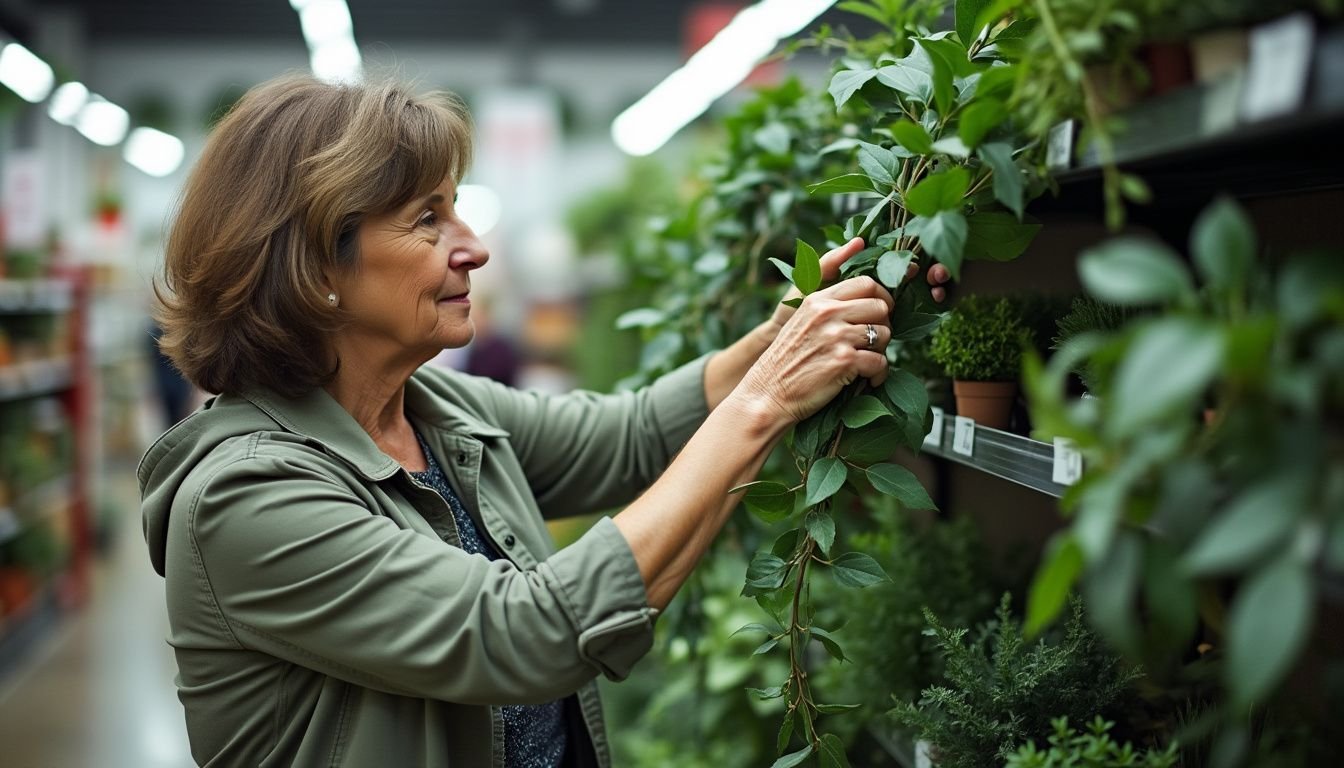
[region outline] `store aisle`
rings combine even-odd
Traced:
[[[126,512],[110,552],[98,565],[92,600],[83,611],[67,618],[41,649],[30,655],[31,664],[0,684],[0,744],[4,744],[4,765],[11,768],[178,768],[192,765],[181,711],[172,681],[175,670],[171,649],[167,646],[162,580],[149,568],[135,503],[122,503]],[[134,486],[113,488],[119,499],[134,494]]]

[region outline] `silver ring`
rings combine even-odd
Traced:
[[[877,339],[877,334],[874,328],[871,324],[867,324],[866,329],[866,342],[865,349],[872,349]]]

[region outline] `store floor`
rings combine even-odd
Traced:
[[[133,477],[107,482],[103,491],[115,495],[122,519],[109,551],[97,566],[91,599],[82,611],[67,616],[41,646],[28,657],[27,665],[0,682],[0,762],[7,768],[179,768],[192,765],[182,714],[173,686],[174,660],[167,644],[162,581],[151,569],[141,536]]]

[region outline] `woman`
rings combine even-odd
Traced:
[[[470,161],[470,123],[458,103],[441,97],[414,97],[398,86],[333,86],[293,77],[253,89],[216,129],[188,182],[167,245],[162,305],[163,349],[191,380],[217,397],[157,441],[139,468],[145,527],[154,566],[166,579],[170,632],[194,758],[204,765],[493,766],[608,765],[609,757],[594,677],[621,679],[651,646],[654,619],[676,592],[738,502],[729,489],[752,479],[781,434],[859,376],[881,382],[891,295],[871,279],[848,280],[809,296],[796,312],[787,308],[730,348],[677,370],[638,394],[545,397],[422,365],[440,351],[472,339],[470,275],[489,255],[453,209],[454,190]],[[624,510],[557,553],[542,521],[627,503]],[[829,277],[863,244],[856,240],[824,257]]]

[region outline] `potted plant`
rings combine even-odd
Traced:
[[[1006,430],[1018,387],[1023,345],[1029,341],[1029,334],[1009,299],[971,296],[962,300],[943,322],[935,334],[931,350],[933,359],[941,365],[952,379],[958,414],[974,419],[980,425]]]
[[[1140,309],[1103,302],[1089,296],[1075,298],[1068,313],[1057,320],[1057,333],[1053,336],[1052,350],[1060,350],[1071,340],[1089,332],[1115,332],[1132,319],[1144,313]],[[1080,360],[1072,370],[1080,379],[1085,392],[1091,396],[1098,396],[1103,377],[1097,369],[1097,361]]]

